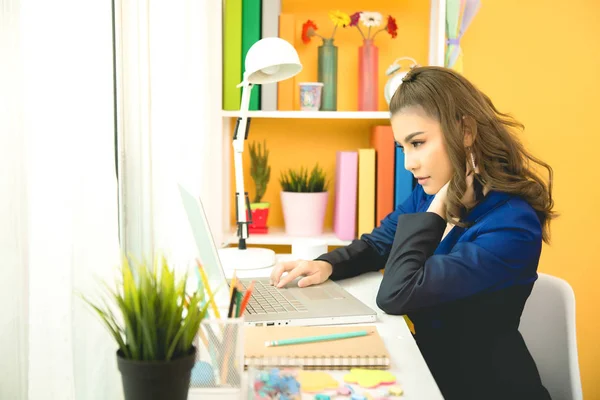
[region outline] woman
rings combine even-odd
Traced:
[[[330,278],[337,280],[384,268],[384,276],[377,295],[377,305],[388,314],[407,315],[414,323],[416,341],[445,399],[550,399],[549,394],[541,383],[537,368],[518,330],[520,317],[535,280],[543,241],[549,241],[549,223],[554,216],[551,192],[552,172],[550,166],[529,154],[513,134],[523,127],[510,117],[496,110],[490,99],[463,77],[449,69],[434,67],[419,67],[411,70],[391,100],[390,111],[394,138],[405,154],[405,168],[412,172],[419,183],[410,198],[384,219],[379,227],[349,245],[323,255],[313,261],[296,261],[277,265],[271,276],[272,283],[280,287],[300,276],[299,286],[318,284]],[[548,184],[537,175],[531,163],[545,168],[549,174]]]

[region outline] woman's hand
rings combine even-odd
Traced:
[[[449,183],[448,181],[438,192],[435,196],[432,202],[426,212],[432,212],[437,214],[441,217],[445,219],[445,205],[447,196],[447,192]]]
[[[271,284],[279,288],[284,286],[300,276],[305,276],[298,283],[299,288],[318,284],[325,282],[331,275],[333,271],[332,265],[324,261],[318,261],[298,260],[296,261],[291,261],[278,263],[271,273],[270,280]],[[285,271],[288,275],[282,276]]]

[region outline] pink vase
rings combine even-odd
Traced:
[[[378,49],[373,43],[372,39],[365,39],[362,46],[358,50],[358,80],[358,111],[378,111]]]
[[[289,192],[281,191],[281,198],[286,234],[293,236],[310,236],[321,235],[323,232],[324,220],[327,206],[328,192],[310,193],[303,193]]]

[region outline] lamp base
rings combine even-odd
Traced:
[[[229,271],[238,270],[247,270],[267,268],[275,265],[275,252],[269,249],[257,248],[248,248],[244,250],[235,247],[233,248],[224,248],[218,250],[220,259],[224,269]]]

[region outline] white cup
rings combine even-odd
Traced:
[[[317,239],[297,239],[292,242],[292,255],[293,259],[312,260],[327,252],[328,248],[326,241]]]

